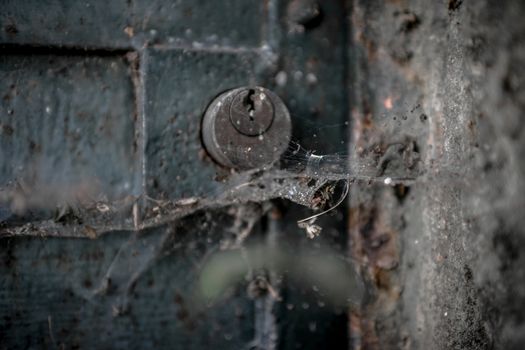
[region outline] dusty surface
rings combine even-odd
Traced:
[[[521,19],[525,10],[519,1],[492,2],[442,1],[424,4],[416,1],[386,2],[355,2],[352,20],[356,50],[354,72],[357,77],[355,110],[357,143],[387,142],[393,138],[413,138],[428,170],[429,181],[406,188],[379,188],[373,192],[356,189],[350,211],[351,249],[376,289],[375,295],[361,313],[355,312],[351,322],[357,333],[355,342],[365,348],[394,349],[518,349],[523,347],[523,316],[525,285],[523,281],[523,240],[524,176],[523,89],[523,70],[517,62],[523,62],[525,28]],[[397,116],[383,125],[383,114]],[[416,113],[405,113],[414,107]]]

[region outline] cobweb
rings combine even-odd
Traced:
[[[215,298],[230,285],[250,274],[252,282],[278,299],[277,293],[272,293],[274,281],[268,273],[255,273],[264,270],[282,273],[299,260],[304,262],[296,266],[313,265],[319,267],[318,271],[304,271],[299,267],[294,273],[301,278],[306,276],[319,281],[319,285],[332,295],[331,300],[338,304],[349,302],[358,302],[364,287],[347,262],[329,258],[337,255],[330,250],[318,255],[304,250],[300,256],[292,256],[278,246],[266,243],[248,247],[244,243],[261,217],[268,213],[268,207],[263,205],[262,209],[250,210],[250,203],[265,203],[277,198],[283,198],[311,209],[311,215],[305,217],[297,223],[309,238],[315,238],[323,229],[315,223],[316,219],[342,202],[348,194],[351,183],[378,183],[388,186],[399,184],[407,185],[421,180],[424,174],[419,157],[412,140],[384,145],[380,151],[373,147],[360,149],[347,147],[346,136],[333,140],[328,135],[345,135],[349,127],[347,122],[324,125],[309,122],[307,126],[311,131],[308,137],[294,137],[279,162],[263,168],[231,173],[222,187],[199,196],[173,200],[152,198],[145,195],[109,201],[99,197],[92,199],[78,198],[78,188],[61,189],[59,197],[53,197],[56,190],[46,185],[28,188],[19,183],[0,191],[0,222],[8,219],[16,209],[34,210],[51,204],[56,207],[53,219],[36,220],[20,225],[5,225],[0,229],[3,236],[44,236],[90,238],[94,239],[104,234],[117,231],[129,231],[133,233],[121,247],[103,278],[93,291],[84,297],[89,301],[106,292],[110,281],[120,286],[119,301],[115,301],[115,312],[124,312],[129,302],[129,296],[137,279],[161,257],[174,233],[170,229],[161,235],[140,236],[142,231],[183,220],[195,213],[234,207],[238,209],[239,221],[245,224],[230,229],[237,232],[236,239],[221,247],[221,252],[211,255],[204,263],[199,281],[201,289],[208,298]],[[131,259],[127,253],[132,250],[138,252]],[[143,238],[149,241],[145,250]],[[294,119],[299,123],[306,121]]]
[[[91,237],[118,230],[141,230],[165,224],[201,210],[251,202],[262,202],[277,198],[283,198],[320,212],[326,211],[328,206],[341,201],[348,191],[349,184],[354,182],[373,183],[377,182],[392,186],[399,184],[408,185],[422,179],[424,174],[418,152],[411,139],[382,146],[379,150],[375,147],[358,149],[347,146],[346,137],[350,123],[317,124],[308,119],[293,117],[294,122],[309,130],[309,135],[293,139],[279,161],[271,166],[242,172],[232,172],[223,185],[214,190],[198,196],[174,200],[157,199],[144,195],[136,197],[129,196],[115,201],[106,201],[104,195],[84,195],[90,191],[84,185],[56,188],[42,183],[32,186],[23,186],[23,180],[0,190],[0,220],[3,224],[2,232],[3,236],[20,235]],[[12,216],[24,211],[36,212],[54,205],[55,214],[51,220],[33,220],[27,225],[6,225]],[[333,139],[332,135],[339,135],[340,139]],[[329,149],[331,153],[323,153],[323,149]],[[414,113],[415,107],[406,113]]]

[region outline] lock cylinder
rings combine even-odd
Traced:
[[[218,163],[226,167],[242,170],[261,168],[272,164],[278,160],[289,144],[291,133],[291,121],[289,112],[284,103],[276,94],[265,88],[256,86],[257,87],[242,87],[226,91],[215,98],[208,107],[204,115],[202,125],[202,137],[205,148],[211,157]]]

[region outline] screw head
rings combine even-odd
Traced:
[[[270,99],[265,93],[262,88],[248,88],[240,91],[236,94],[230,107],[230,119],[236,130],[245,135],[250,136],[259,136],[266,132],[273,122],[274,116],[274,108]]]

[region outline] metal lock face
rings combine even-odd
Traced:
[[[214,99],[206,110],[203,120],[202,129],[202,136],[205,148],[213,159],[220,164],[227,167],[243,170],[263,167],[277,161],[288,146],[291,135],[291,121],[289,113],[285,105],[279,97],[267,89],[260,87],[241,87],[224,92]]]

